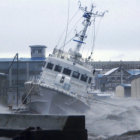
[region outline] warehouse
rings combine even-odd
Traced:
[[[140,98],[140,74],[136,76],[135,76],[132,81],[131,84],[132,87],[131,92],[132,97],[136,98]]]
[[[120,86],[119,84],[116,88],[115,92],[115,96],[120,97],[131,97],[131,84],[121,84]]]

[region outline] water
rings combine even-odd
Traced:
[[[136,99],[127,98],[123,99],[118,99],[100,100],[93,102],[93,103],[91,107],[92,109],[86,113],[86,126],[88,130],[88,134],[89,140],[100,139],[100,140],[106,138],[111,137],[109,136],[119,135],[121,134],[129,131],[140,130],[140,100]]]
[[[140,99],[124,98],[126,99],[115,99],[103,100],[99,100],[93,101],[92,106],[91,104],[91,109],[85,114],[86,118],[86,127],[88,131],[88,140],[100,140],[105,139],[111,136],[118,135],[130,131],[140,130]],[[8,109],[2,106],[0,106],[0,112],[3,113],[10,113]]]
[[[0,113],[6,113],[4,114],[10,113],[9,108],[5,107],[4,106],[0,104]]]

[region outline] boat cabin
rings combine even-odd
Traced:
[[[92,79],[92,72],[88,69],[78,64],[74,64],[73,62],[66,60],[64,60],[60,58],[50,57],[46,62],[45,68],[48,70],[50,70],[56,73],[61,73],[65,75],[70,77],[75,80],[80,80],[78,81],[83,82],[89,84],[90,84]]]

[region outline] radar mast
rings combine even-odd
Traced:
[[[84,21],[82,22],[83,26],[83,30],[78,33],[78,34],[76,33],[75,37],[79,38],[77,39],[73,39],[73,41],[77,42],[76,49],[75,47],[74,53],[74,57],[75,61],[79,60],[82,56],[80,53],[80,51],[82,44],[86,43],[84,41],[87,37],[86,33],[88,28],[91,24],[91,22],[95,22],[95,18],[98,17],[103,17],[104,15],[107,11],[101,12],[99,13],[98,11],[94,12],[95,6],[93,5],[91,6],[91,10],[89,10],[88,12],[87,7],[82,7],[80,2],[79,6],[79,9],[83,11],[84,12],[83,17],[84,17]],[[91,21],[92,17],[94,20]]]

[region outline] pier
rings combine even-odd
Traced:
[[[0,138],[2,137],[11,139],[16,140],[60,140],[87,140],[87,131],[85,128],[85,117],[83,116],[69,116],[49,115],[42,115],[20,114],[0,114]]]

